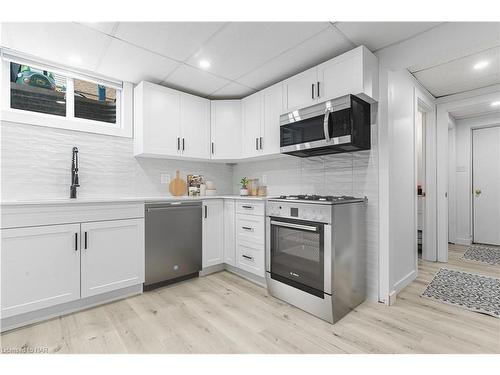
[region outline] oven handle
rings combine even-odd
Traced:
[[[300,224],[295,224],[286,222],[271,220],[271,225],[274,225],[284,227],[292,228],[296,229],[300,229],[310,231],[317,232],[317,227],[313,226],[304,225]]]
[[[328,122],[329,124],[329,119],[331,112],[331,111],[328,107],[325,111],[324,120],[324,133],[325,139],[327,142],[331,141],[331,137],[329,131]]]

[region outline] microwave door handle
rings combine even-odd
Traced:
[[[328,142],[332,141],[331,140],[328,123],[329,123],[329,117],[331,112],[328,108],[325,112],[324,119],[324,132],[325,140]]]

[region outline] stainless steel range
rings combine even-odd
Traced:
[[[366,231],[365,224],[366,198],[357,198],[346,196],[295,195],[268,199],[266,209],[266,282],[270,294],[331,323],[335,323],[364,300],[366,291]]]

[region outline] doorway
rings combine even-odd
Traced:
[[[500,146],[500,126],[489,127],[472,129],[472,212],[473,242],[481,244],[496,245],[500,246]]]
[[[425,180],[425,127],[426,113],[419,107],[416,114],[415,125],[415,154],[416,165],[415,169],[416,173],[417,209],[417,220],[416,218],[417,228],[416,234],[417,238],[417,257],[422,258],[424,242],[423,238],[424,234],[425,206],[426,189]]]

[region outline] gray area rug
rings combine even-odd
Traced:
[[[474,245],[467,248],[465,252],[460,259],[468,261],[471,261],[483,263],[491,265],[500,265],[500,248],[496,247],[485,246],[479,245]]]
[[[421,296],[466,309],[487,314],[500,319],[500,279],[482,276],[465,272],[441,268],[428,285]]]

